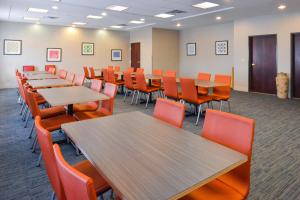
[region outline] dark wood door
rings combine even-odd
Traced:
[[[131,43],[131,67],[138,68],[140,67],[140,43]]]
[[[277,74],[277,61],[276,57],[277,53],[277,35],[264,35],[262,36],[255,36],[249,38],[249,90],[252,92],[256,92],[272,94],[276,94],[276,82],[275,78]]]
[[[292,64],[291,77],[291,81],[292,97],[299,98],[300,98],[300,33],[298,33],[292,35]]]

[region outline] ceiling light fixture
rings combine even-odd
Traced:
[[[221,20],[223,18],[221,16],[217,16],[216,19],[217,20]]]
[[[62,0],[50,0],[56,2],[60,2]]]
[[[151,23],[149,24],[142,25],[140,26],[130,27],[125,30],[130,30],[140,28],[151,26],[157,24],[155,23]]]
[[[107,13],[106,12],[102,12],[101,15],[103,16],[107,16]]]
[[[100,16],[93,15],[89,15],[85,18],[94,19],[102,19],[104,17]]]
[[[117,25],[113,25],[109,27],[111,28],[120,29],[124,27],[122,26]]]
[[[179,23],[176,24],[177,27],[181,27],[181,24]]]
[[[25,17],[22,19],[26,20],[35,21],[39,21],[40,19],[39,18],[29,17]]]
[[[58,6],[52,6],[51,8],[55,10],[58,10]]]
[[[145,21],[145,19],[143,18],[141,18],[140,21]]]
[[[283,4],[281,5],[279,5],[278,8],[279,10],[283,10],[287,8],[287,6]]]
[[[46,13],[49,11],[47,9],[33,8],[28,8],[28,12],[32,12],[41,13]]]
[[[71,24],[76,25],[86,25],[86,23],[84,22],[74,22]]]
[[[145,21],[141,21],[133,20],[128,23],[137,24],[143,24],[144,22]]]
[[[175,15],[164,13],[159,14],[155,15],[155,17],[164,18],[169,18],[175,16]]]
[[[127,9],[128,9],[128,7],[117,5],[112,5],[105,8],[111,10],[116,11],[123,11]]]
[[[205,9],[211,8],[219,6],[219,4],[208,2],[205,2],[201,3],[192,5],[193,7]]]

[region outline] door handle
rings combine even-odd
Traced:
[[[252,62],[252,67],[255,67],[257,65],[253,63]]]

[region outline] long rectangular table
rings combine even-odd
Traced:
[[[177,199],[194,190],[223,174],[246,162],[247,156],[228,148],[205,139],[199,136],[181,129],[177,128],[143,113],[139,112],[130,112],[106,117],[65,124],[61,127],[88,159],[122,197],[123,199],[132,200],[156,200]]]
[[[36,74],[34,75],[26,75],[24,76],[28,79],[26,80],[35,80],[50,79],[58,79],[59,77],[55,75],[51,74]]]
[[[49,88],[53,87],[57,87],[72,86],[73,84],[72,82],[62,79],[44,79],[42,80],[28,80],[27,83],[34,89]]]

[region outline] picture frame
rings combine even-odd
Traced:
[[[196,56],[196,43],[187,43],[186,46],[186,52],[187,56]]]
[[[111,49],[111,61],[122,61],[122,50],[120,49]]]
[[[228,40],[225,40],[221,41],[216,41],[215,44],[215,55],[228,55]]]
[[[22,40],[16,40],[8,39],[4,39],[3,48],[3,54],[6,55],[22,55]]]
[[[60,48],[47,48],[46,53],[46,61],[49,62],[61,62],[62,60],[62,49]]]
[[[82,42],[81,50],[81,54],[84,55],[94,55],[94,43],[84,42]]]

